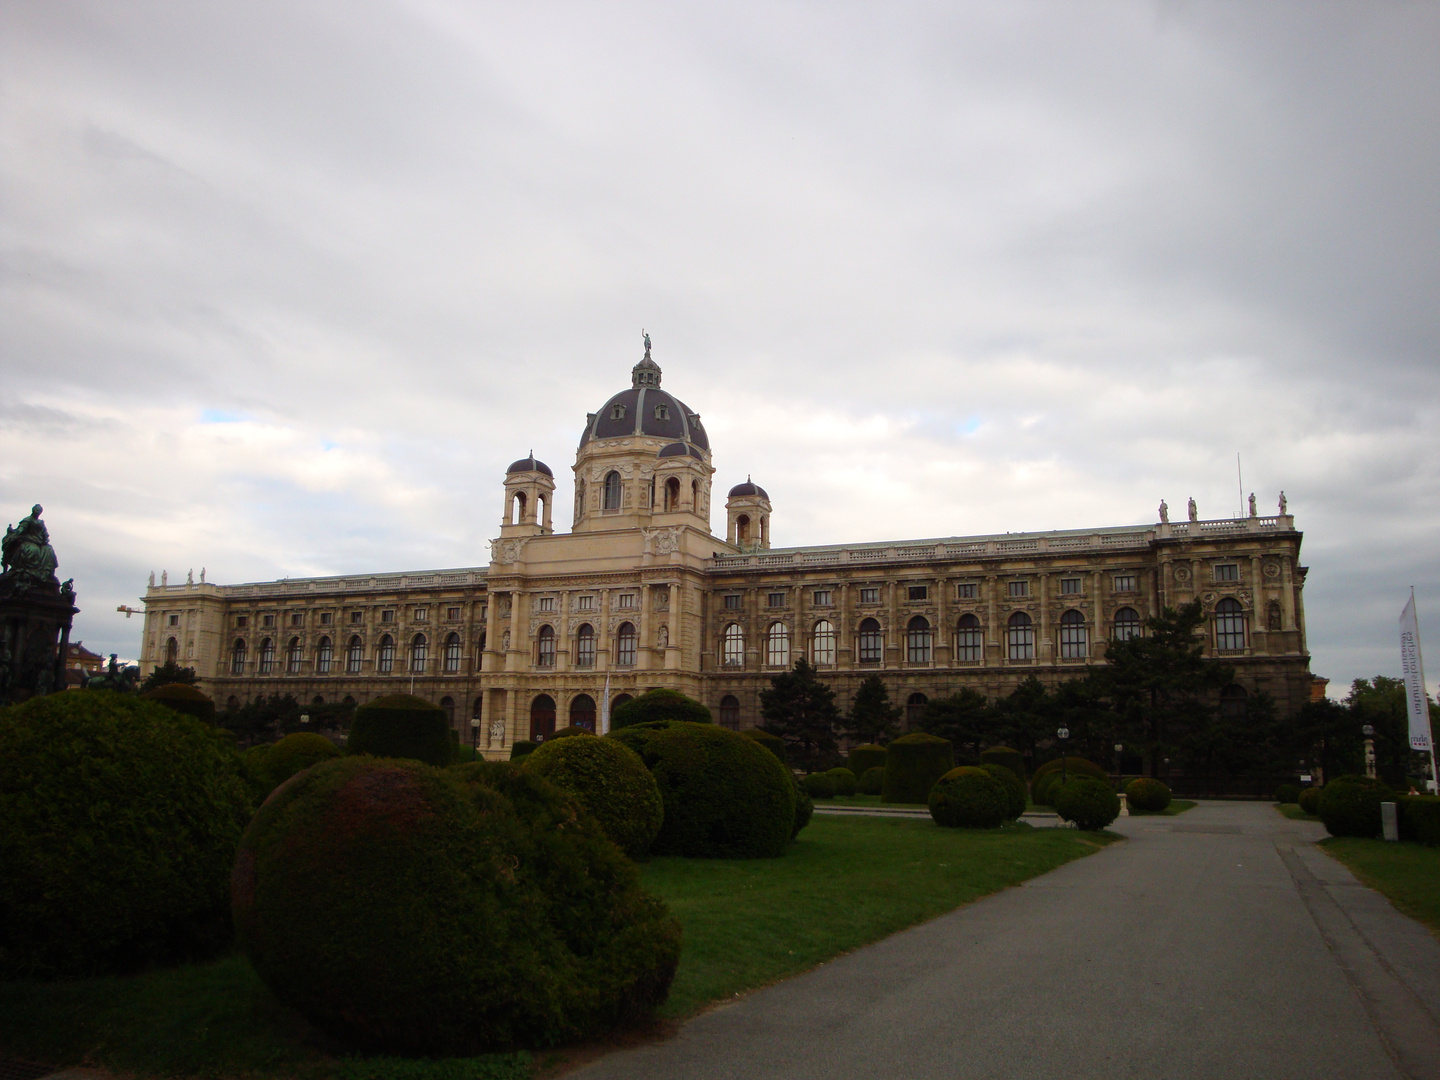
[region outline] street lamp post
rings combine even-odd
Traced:
[[[1118,742],[1114,746],[1114,750],[1116,755],[1117,771],[1117,785],[1123,785],[1123,744]]]
[[[472,744],[473,756],[478,760],[478,734],[481,722],[480,717],[477,715],[470,720],[470,724],[472,731]]]
[[[1060,742],[1062,767],[1062,787],[1068,780],[1065,744],[1069,737],[1070,733],[1068,727],[1062,726],[1057,730],[1057,737]]]
[[[1375,730],[1373,725],[1366,723],[1362,728],[1362,732],[1365,737],[1365,765],[1367,778],[1376,778],[1376,758],[1374,746],[1374,738]]]

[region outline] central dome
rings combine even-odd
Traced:
[[[632,387],[611,397],[599,411],[588,415],[586,428],[580,441],[582,447],[593,439],[647,436],[661,438],[671,442],[685,442],[709,451],[708,437],[697,414],[667,392],[660,389],[661,369],[651,358],[647,340],[645,356],[632,370]]]

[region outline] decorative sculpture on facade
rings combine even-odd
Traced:
[[[1162,499],[1159,506],[1159,518],[1161,524],[1169,524],[1169,510],[1168,505],[1164,499]]]
[[[1198,522],[1198,509],[1196,501],[1192,496],[1188,501],[1188,517],[1191,522]]]
[[[1288,512],[1287,507],[1287,499],[1283,489],[1280,493],[1278,503],[1279,512],[1280,516],[1286,516]]]

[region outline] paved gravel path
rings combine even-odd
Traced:
[[[1131,817],[1116,822],[1128,841],[694,1019],[666,1042],[615,1053],[571,1075],[632,1080],[897,1078],[901,1080],[1008,1078],[1199,1080],[1440,1078],[1440,943],[1312,844],[1324,834],[1316,824],[1286,821],[1268,804],[1205,803],[1179,817]]]

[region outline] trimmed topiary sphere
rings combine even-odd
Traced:
[[[1283,804],[1293,804],[1298,802],[1298,798],[1301,790],[1299,786],[1294,784],[1282,784],[1277,787],[1275,793],[1276,802]]]
[[[1016,820],[1024,813],[1027,805],[1027,796],[1026,787],[1019,777],[1009,767],[993,762],[983,762],[979,767],[985,770],[1005,787],[1007,800],[1006,819]]]
[[[595,733],[589,729],[575,725],[571,725],[558,729],[550,735],[546,741],[579,736],[584,736],[595,737]]]
[[[408,758],[439,766],[448,765],[453,758],[455,746],[445,712],[437,706],[414,695],[392,693],[356,708],[346,749],[347,754],[365,754],[386,758]]]
[[[255,806],[261,803],[275,785],[269,783],[269,774],[265,764],[266,758],[273,744],[260,744],[251,747],[240,754],[240,773]]]
[[[877,744],[863,744],[853,747],[849,752],[847,766],[857,778],[863,777],[864,773],[871,768],[878,767],[883,770],[887,752],[885,747]]]
[[[752,739],[770,751],[784,764],[788,764],[786,752],[786,746],[782,738],[760,728],[751,728],[740,733],[745,736]]]
[[[848,767],[840,766],[827,771],[827,775],[831,776],[835,782],[835,794],[839,796],[850,796],[856,794],[857,782],[855,774]]]
[[[1394,791],[1381,781],[1360,775],[1345,775],[1328,782],[1323,789],[1318,801],[1318,814],[1330,835],[1369,838],[1379,836],[1382,830],[1380,803],[1384,801],[1394,801]]]
[[[1054,759],[1037,768],[1031,779],[1032,800],[1038,805],[1052,805],[1055,787],[1067,777],[1071,778],[1086,776],[1108,783],[1108,776],[1103,769],[1085,759],[1077,757],[1065,757],[1063,770],[1060,758]]]
[[[523,760],[523,767],[573,795],[597,820],[608,836],[631,858],[643,858],[661,827],[664,808],[656,781],[636,754],[618,741],[592,737],[548,740]]]
[[[651,848],[652,854],[720,858],[776,857],[784,852],[794,830],[796,789],[789,771],[757,741],[715,725],[680,722],[657,722],[623,728],[608,735],[637,752],[657,782],[664,805],[664,822]]]
[[[657,688],[635,697],[616,708],[610,717],[610,726],[612,731],[642,723],[658,721],[682,721],[696,723],[713,723],[711,712],[704,704],[676,690],[665,688]]]
[[[312,732],[298,732],[285,737],[267,749],[263,757],[263,772],[271,791],[293,775],[321,761],[340,756],[340,750],[328,739]]]
[[[144,693],[143,697],[156,701],[175,711],[210,723],[214,723],[215,709],[214,701],[192,685],[183,683],[171,683],[156,687]]]
[[[980,753],[981,764],[996,764],[1007,768],[1015,775],[1023,786],[1026,782],[1026,773],[1023,754],[1012,748],[1004,746],[990,747]]]
[[[835,778],[827,772],[807,774],[801,781],[801,787],[814,799],[832,799],[837,794]]]
[[[948,771],[939,778],[930,789],[928,804],[931,815],[937,824],[947,827],[996,828],[1006,819],[1009,799],[1003,783],[984,768],[972,766],[962,766]]]
[[[1296,800],[1303,812],[1312,815],[1318,815],[1319,800],[1323,791],[1322,787],[1313,785],[1303,789]]]
[[[531,772],[506,763],[476,762],[441,771],[413,761],[350,757],[320,764],[276,791],[246,830],[235,865],[232,892],[239,942],[273,994],[331,1035],[371,1050],[450,1057],[519,1046],[540,1047],[590,1038],[647,1013],[667,995],[680,953],[680,928],[661,903],[641,891],[637,871],[573,798]]]
[[[240,758],[217,738],[212,727],[144,698],[104,690],[42,696],[0,712],[0,976],[11,978],[75,977],[128,972],[150,965],[210,957],[232,941],[227,882],[239,838],[254,805],[240,774]]]
[[[896,739],[888,745],[881,801],[887,802],[928,804],[930,789],[938,779],[954,767],[953,751],[951,741],[921,732],[915,732]]]
[[[1164,811],[1172,802],[1172,794],[1168,786],[1158,780],[1146,777],[1140,777],[1131,781],[1125,788],[1127,802],[1130,807],[1144,811],[1157,812]]]
[[[883,789],[884,775],[884,766],[872,766],[863,773],[857,782],[857,792],[866,795],[880,795]]]
[[[1108,783],[1088,776],[1070,778],[1054,792],[1054,803],[1056,811],[1063,820],[1074,822],[1079,829],[1093,831],[1105,828],[1119,816],[1120,800]]]
[[[512,743],[510,756],[510,760],[514,761],[522,758],[532,753],[541,744],[528,740],[518,740]]]
[[[1425,795],[1396,795],[1398,823],[1400,839],[1420,843],[1430,847],[1440,846],[1440,797]]]

